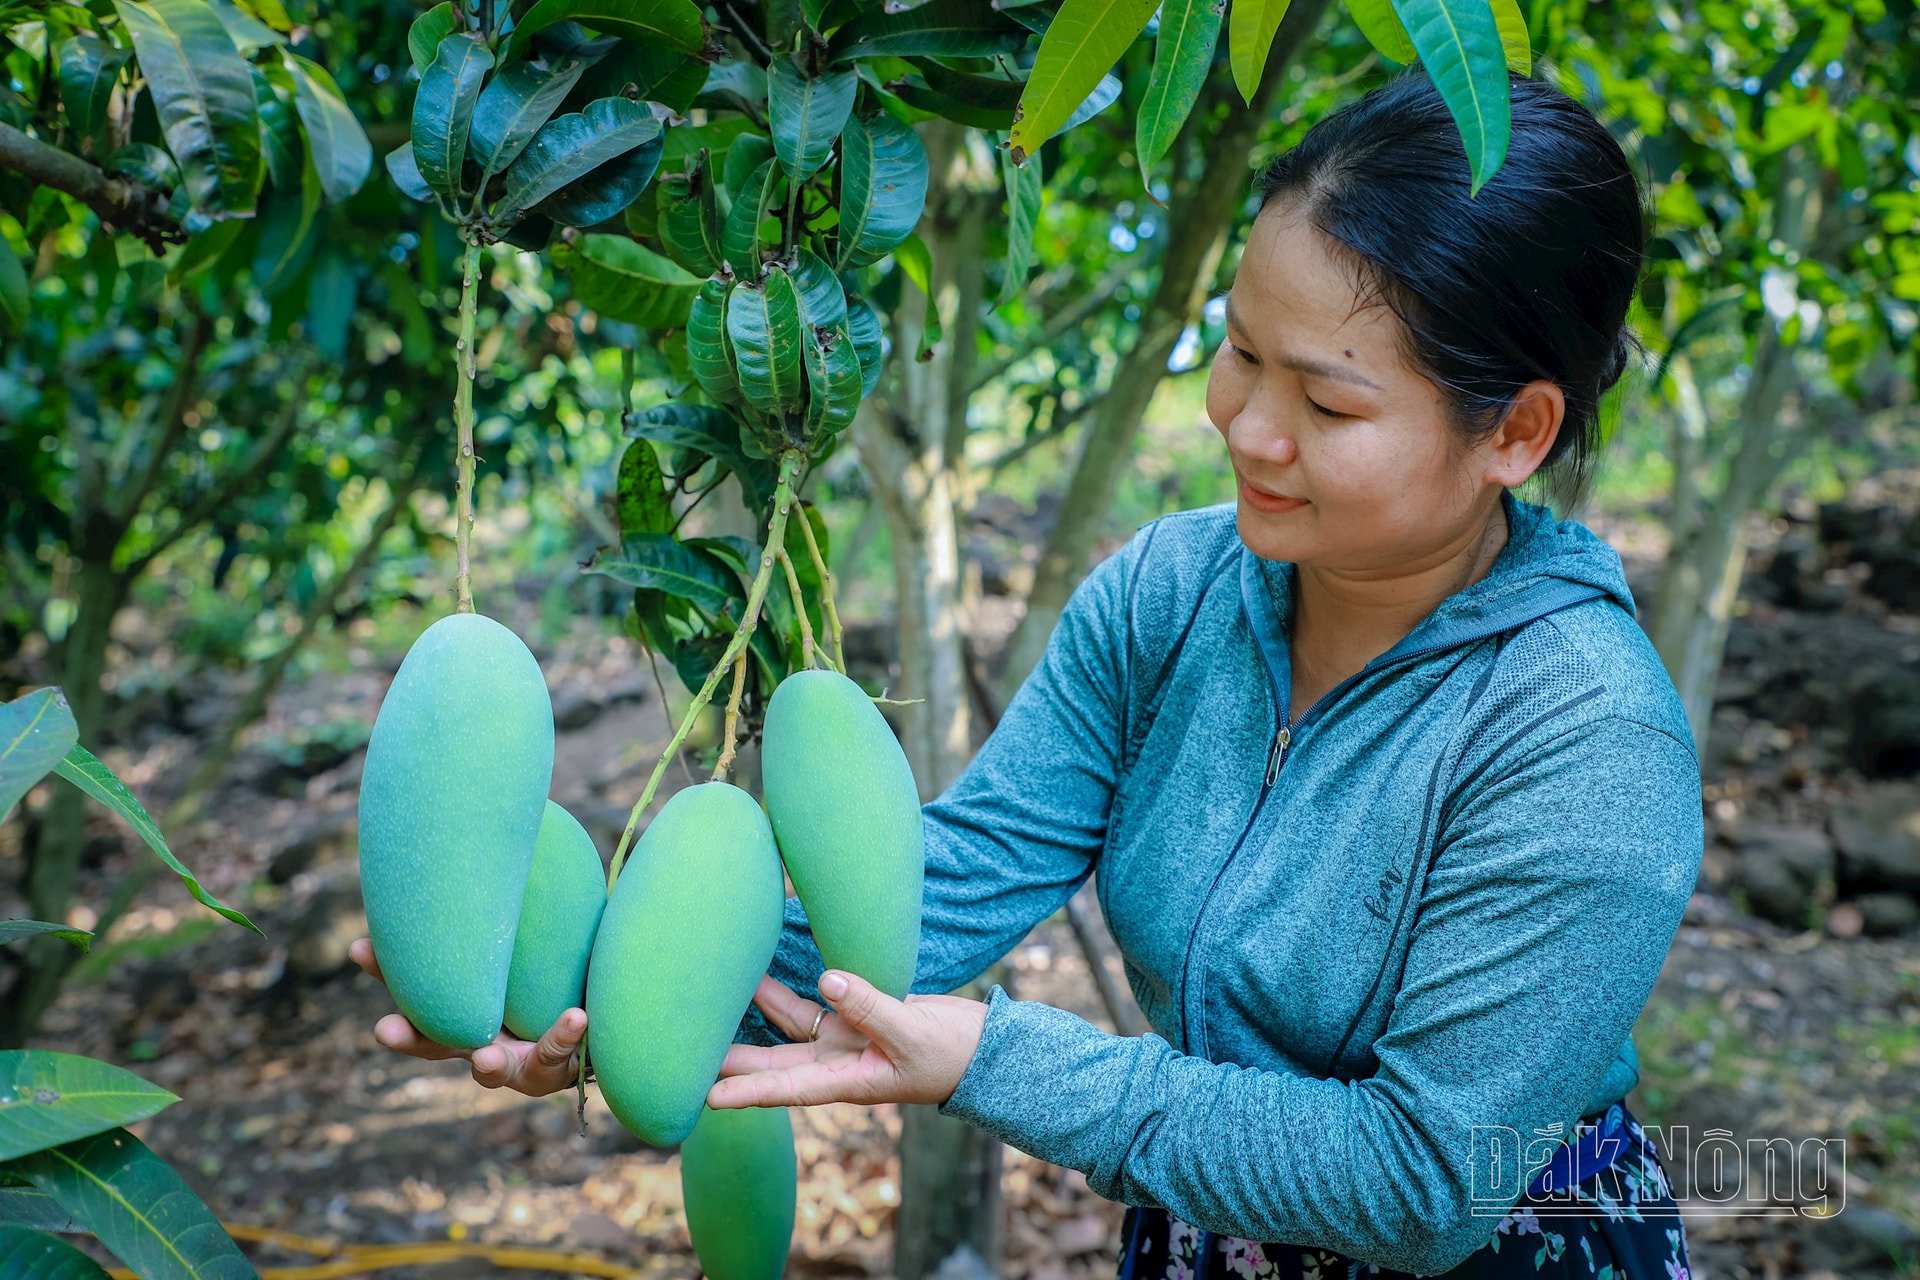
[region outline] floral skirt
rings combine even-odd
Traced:
[[[1556,1161],[1558,1190],[1547,1190],[1545,1170],[1504,1217],[1490,1224],[1487,1243],[1446,1275],[1447,1280],[1508,1280],[1563,1276],[1576,1280],[1689,1280],[1689,1262],[1683,1226],[1662,1165],[1644,1128],[1618,1103],[1616,1142],[1588,1147],[1613,1159],[1589,1174],[1570,1142]],[[1128,1207],[1123,1224],[1118,1280],[1408,1280],[1409,1273],[1392,1271],[1321,1248],[1249,1241],[1202,1231],[1157,1208]],[[1582,1122],[1598,1126],[1604,1117],[1595,1116]]]

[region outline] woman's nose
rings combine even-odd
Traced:
[[[1250,411],[1242,411],[1230,424],[1227,439],[1234,452],[1276,466],[1289,465],[1297,456],[1297,444],[1292,434],[1284,426]]]

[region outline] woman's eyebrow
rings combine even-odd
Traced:
[[[1362,386],[1378,391],[1385,391],[1380,385],[1356,372],[1293,356],[1285,356],[1280,361],[1284,366],[1312,375]],[[1247,330],[1237,317],[1233,303],[1233,296],[1230,291],[1225,297],[1225,318],[1228,326],[1244,334]]]

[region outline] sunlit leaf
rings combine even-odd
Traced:
[[[177,1096],[123,1069],[98,1060],[74,1054],[36,1050],[0,1051],[0,1162],[106,1131],[150,1116],[179,1100]]]
[[[1157,6],[1157,0],[1065,0],[1042,40],[1011,133],[1014,161],[1020,163],[1063,126],[1138,36]]]
[[[1244,100],[1250,105],[1259,85],[1278,27],[1290,5],[1290,0],[1234,0],[1230,17],[1229,50],[1231,68],[1235,83]]]
[[[55,768],[78,741],[78,727],[61,690],[50,687],[37,690],[0,706],[0,818],[4,818],[29,790]]]
[[[254,86],[250,67],[215,14],[202,0],[114,0],[114,6],[131,38],[169,149],[180,169],[194,209],[214,220],[252,214],[265,173]]]
[[[1509,72],[1500,33],[1488,0],[1393,0],[1394,8],[1418,52],[1420,60],[1457,123],[1471,168],[1471,197],[1496,173],[1505,158],[1510,138]]]

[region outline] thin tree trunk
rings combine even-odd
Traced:
[[[1251,152],[1295,53],[1310,39],[1330,0],[1300,0],[1287,11],[1271,48],[1266,69],[1251,105],[1243,106],[1223,71],[1215,73],[1195,110],[1189,131],[1220,104],[1228,104],[1223,122],[1202,144],[1199,168],[1177,183],[1170,197],[1160,281],[1141,317],[1137,339],[1094,411],[1058,515],[1044,542],[1024,612],[1009,646],[1000,677],[1002,703],[1008,702],[1042,654],[1069,596],[1084,572],[1089,555],[1110,508],[1117,479],[1129,459],[1139,427],[1180,336],[1204,304],[1241,205],[1233,194],[1248,189]]]

